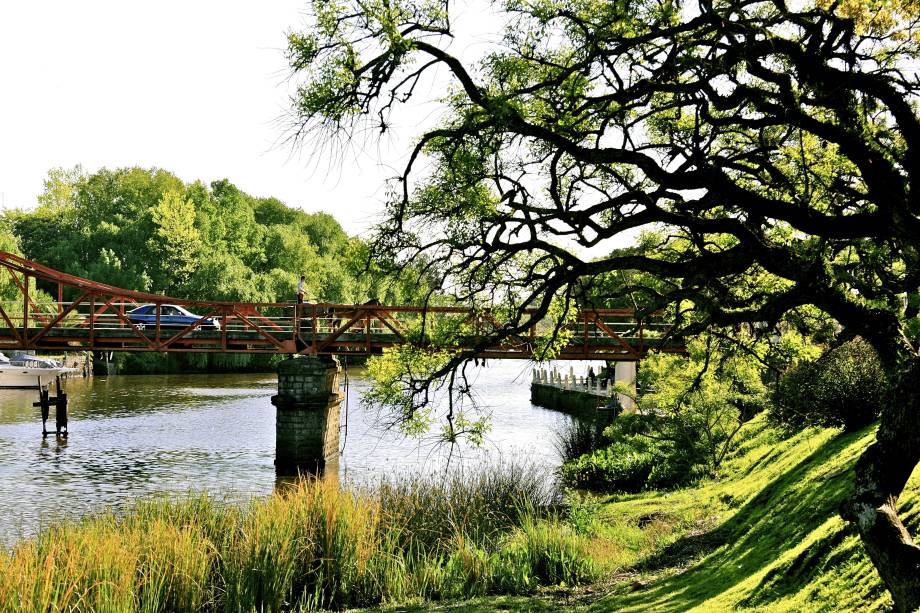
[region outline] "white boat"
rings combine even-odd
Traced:
[[[78,369],[66,367],[53,359],[27,355],[19,359],[11,360],[4,354],[0,352],[0,388],[37,388],[47,386],[53,382],[58,375],[77,371]]]

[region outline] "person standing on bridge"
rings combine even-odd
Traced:
[[[299,282],[297,286],[297,304],[304,304],[305,288],[305,275],[301,275]]]

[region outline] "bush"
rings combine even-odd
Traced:
[[[637,380],[646,392],[638,398],[639,414],[620,415],[603,433],[612,443],[609,447],[582,456],[563,465],[562,478],[569,486],[612,490],[622,492],[637,492],[645,488],[664,489],[683,486],[704,476],[717,474],[724,460],[735,448],[740,427],[765,407],[768,394],[763,381],[763,364],[731,346],[723,350],[716,339],[704,337],[689,342],[687,356],[652,354],[643,362]]]
[[[689,455],[680,453],[675,449],[669,453],[659,454],[646,481],[646,488],[651,489],[669,489],[684,486],[702,476],[704,471],[700,469],[701,462],[692,461]]]
[[[630,493],[638,492],[644,487],[648,478],[652,471],[656,458],[653,454],[630,442],[620,441],[564,464],[561,469],[562,477],[565,483],[571,487],[599,489]]]
[[[875,351],[864,339],[857,338],[828,352],[814,362],[802,362],[789,370],[779,379],[774,392],[774,404],[770,412],[771,421],[791,431],[798,431],[810,426],[841,427],[848,432],[858,429],[877,419],[883,402],[889,391],[887,377]]]

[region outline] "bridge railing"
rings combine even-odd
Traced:
[[[473,310],[456,307],[419,307],[374,305],[209,302],[167,299],[156,295],[151,303],[132,296],[120,296],[98,291],[87,291],[73,301],[0,301],[0,346],[31,349],[103,349],[133,351],[217,351],[335,353],[379,353],[383,348],[403,343],[427,343],[447,335],[463,345],[472,346],[506,325],[490,310]],[[561,327],[570,333],[569,345],[560,357],[610,359],[639,359],[649,348],[660,348],[671,326],[658,316],[637,320],[634,313],[624,310],[593,310],[580,313],[577,319]],[[552,321],[542,320],[527,330],[481,352],[486,357],[531,357],[539,340],[557,329]],[[147,304],[154,305],[161,315],[140,319],[131,311]],[[167,314],[172,306],[182,306],[194,315],[178,320]]]

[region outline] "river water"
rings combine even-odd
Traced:
[[[274,467],[275,421],[270,396],[276,392],[276,375],[269,374],[157,375],[99,377],[68,380],[70,437],[66,439],[42,438],[39,410],[30,405],[37,397],[36,390],[0,390],[0,543],[8,544],[36,532],[44,522],[64,515],[75,517],[109,507],[117,509],[139,497],[158,494],[181,494],[201,490],[234,500],[270,493],[277,483]],[[555,447],[556,434],[572,417],[532,405],[529,400],[530,366],[523,361],[493,361],[485,368],[477,368],[471,378],[479,406],[491,415],[492,428],[481,448],[462,445],[450,450],[427,439],[409,439],[381,427],[377,410],[361,403],[361,391],[367,386],[360,371],[349,371],[346,403],[342,404],[343,445],[338,471],[342,481],[365,484],[401,473],[436,473],[450,467],[511,460],[531,462],[551,474],[560,461]]]

